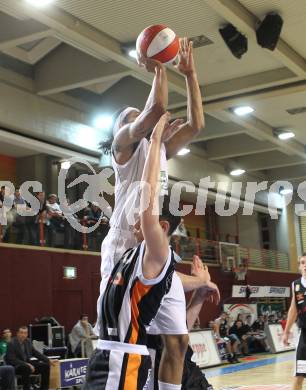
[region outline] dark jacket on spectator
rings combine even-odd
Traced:
[[[29,363],[31,358],[34,357],[41,361],[46,362],[44,363],[49,363],[49,359],[45,356],[36,350],[32,345],[30,340],[28,338],[24,343],[25,351],[23,352],[22,348],[17,338],[15,336],[9,344],[8,342],[7,350],[5,358],[6,363],[13,366],[17,366],[24,365],[27,363]]]

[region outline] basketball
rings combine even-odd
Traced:
[[[138,57],[151,58],[159,61],[163,63],[169,63],[174,61],[179,51],[179,39],[176,35],[174,31],[165,25],[161,24],[150,26],[143,30],[139,35],[136,42],[136,49]]]

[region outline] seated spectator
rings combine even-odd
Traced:
[[[214,321],[215,326],[214,329],[217,341],[221,341],[226,343],[227,359],[229,363],[239,363],[237,356],[237,350],[239,343],[239,339],[235,334],[230,331],[229,320],[228,314],[226,312],[222,312],[219,318]]]
[[[88,234],[88,242],[89,250],[100,250],[101,246],[103,240],[107,234],[108,230],[108,218],[104,216],[101,219],[102,212],[100,208],[98,203],[92,202],[91,206],[87,211],[84,217],[84,221],[88,227],[94,226],[100,219],[100,225],[92,232]]]
[[[275,315],[276,314],[270,314],[268,317],[268,324],[278,324],[279,322]]]
[[[86,314],[82,314],[79,321],[75,324],[69,336],[71,347],[72,352],[78,357],[89,357],[92,355],[93,349],[92,339],[96,339],[97,338],[93,331],[93,327],[91,325],[88,321],[88,317]],[[82,356],[82,342],[84,346],[84,352],[85,356]]]
[[[3,390],[14,390],[15,388],[15,372],[14,367],[13,367],[9,365],[4,365],[0,366],[0,389]]]
[[[246,324],[249,328],[249,334],[254,337],[254,341],[259,344],[260,348],[266,352],[270,352],[270,347],[267,341],[267,337],[264,331],[264,325],[263,316],[259,316],[258,320],[254,321],[254,323],[252,323],[252,316],[248,314],[247,318],[247,322]]]
[[[241,346],[243,355],[248,356],[249,354],[249,342],[254,338],[249,334],[250,330],[248,325],[244,325],[242,321],[240,319],[235,321],[234,325],[229,329],[230,334],[235,334],[241,342]]]
[[[5,328],[2,333],[2,337],[0,341],[0,360],[6,354],[7,348],[8,343],[11,341],[12,335],[11,331],[9,328]]]
[[[265,325],[264,317],[263,315],[259,315],[257,320],[254,321],[251,327],[254,332],[263,331],[264,331]]]
[[[41,374],[41,390],[45,390],[49,389],[49,384],[50,364],[54,365],[56,361],[52,361],[39,352],[32,346],[31,342],[28,338],[28,328],[25,326],[21,326],[17,331],[16,337],[12,338],[11,342],[7,345],[6,363],[13,366],[17,375],[22,375],[23,390],[30,390],[30,374]],[[37,360],[33,360],[34,356]]]

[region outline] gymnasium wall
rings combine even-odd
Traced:
[[[75,251],[66,252],[62,251],[34,249],[21,249],[1,243],[0,250],[0,275],[2,275],[0,285],[0,299],[1,305],[0,328],[8,327],[15,329],[18,325],[27,324],[44,315],[53,315],[69,331],[82,313],[87,313],[91,322],[95,321],[99,281],[100,256],[96,254],[85,254]],[[297,278],[295,274],[260,271],[249,271],[248,284],[289,286],[293,280]],[[235,302],[231,298],[231,287],[234,282],[232,274],[222,273],[218,267],[210,267],[211,278],[221,287],[222,302],[226,303]],[[220,312],[220,308],[207,303],[202,310],[200,317],[202,326],[206,326],[209,320],[216,318]],[[73,280],[63,279],[63,266],[75,266],[77,270],[77,278]],[[182,271],[189,273],[191,268],[187,263],[177,267]]]
[[[0,155],[0,180],[3,181],[9,181],[13,183],[16,183],[16,158],[4,155]]]

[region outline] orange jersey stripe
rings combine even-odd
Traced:
[[[141,355],[133,354],[129,354],[126,371],[125,379],[124,384],[124,389],[122,390],[137,390],[139,368],[141,364]]]
[[[132,331],[131,336],[129,342],[129,343],[136,344],[138,336],[139,329],[139,325],[138,321],[139,313],[138,305],[141,300],[150,290],[152,286],[147,286],[143,285],[139,280],[134,285],[131,297],[131,309]]]

